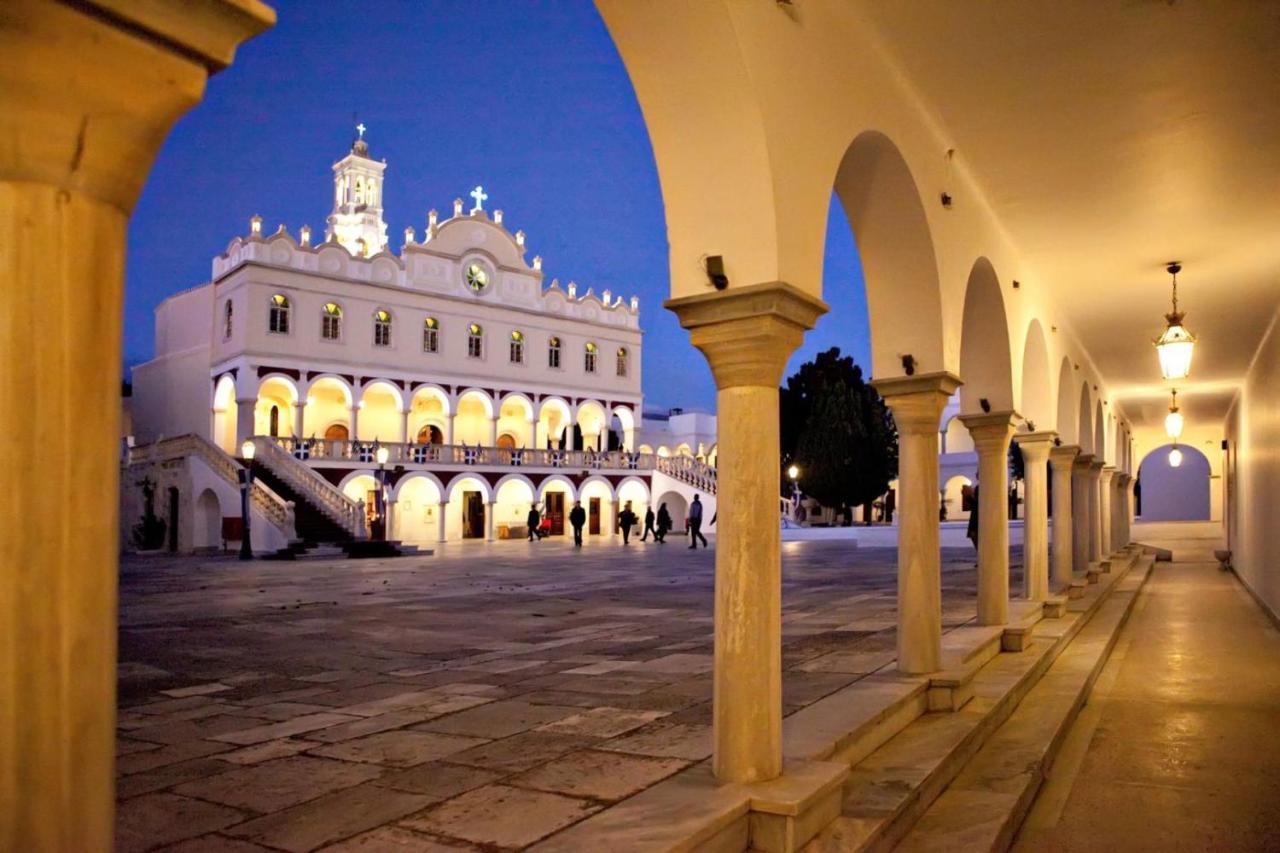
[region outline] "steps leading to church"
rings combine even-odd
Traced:
[[[295,528],[298,539],[310,546],[325,543],[345,543],[352,540],[351,534],[333,521],[309,500],[298,492],[266,466],[255,460],[251,463],[254,477],[262,481],[283,498],[294,503]]]

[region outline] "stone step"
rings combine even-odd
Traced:
[[[1155,560],[1148,556],[1118,584],[1113,592],[1002,725],[988,739],[894,849],[900,853],[941,850],[1002,851],[1009,848],[1065,738],[1103,668]]]
[[[1129,572],[1123,566],[1086,589],[1081,598],[1068,601],[1068,612],[1061,618],[1040,623],[1024,651],[999,654],[980,668],[971,681],[973,700],[956,712],[924,714],[852,768],[845,786],[841,815],[804,847],[806,853],[892,849],[1014,710]]]

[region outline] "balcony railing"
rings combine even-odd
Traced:
[[[298,439],[291,437],[276,437],[275,442],[296,459],[309,462],[329,461],[376,465],[379,448],[385,448],[388,453],[386,465],[434,465],[450,467],[487,466],[513,468],[521,467],[582,470],[651,471],[658,467],[657,455],[620,451],[602,451],[489,447],[474,445],[452,445],[378,442],[320,439]]]

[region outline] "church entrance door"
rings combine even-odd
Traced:
[[[551,535],[564,535],[564,492],[547,492],[545,496],[545,515],[550,521]]]
[[[601,499],[597,497],[593,497],[589,499],[588,521],[588,533],[591,535],[599,535],[601,531]]]
[[[485,512],[482,494],[478,491],[463,491],[463,539],[484,538]]]

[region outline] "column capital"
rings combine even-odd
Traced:
[[[1105,486],[1117,472],[1117,469],[1113,466],[1104,465],[1100,470],[1100,477],[1101,481]]]
[[[829,308],[823,301],[785,282],[769,282],[705,294],[669,299],[663,305],[676,314],[683,328],[689,330],[691,341],[706,357],[720,390],[742,386],[776,386],[780,384],[787,360],[802,341],[804,335]]]
[[[1088,471],[1091,467],[1094,459],[1094,455],[1087,453],[1080,453],[1075,459],[1073,463],[1073,468],[1083,473]]]
[[[209,73],[229,65],[239,44],[275,24],[275,12],[257,0],[215,0],[191,4],[174,0],[140,3],[111,0],[72,4],[20,0],[9,5],[0,34],[0,52],[7,58],[0,71],[0,90],[5,91],[5,109],[0,112],[0,178],[49,185],[86,196],[130,213],[146,179],[156,154],[174,121],[201,100]]]
[[[1076,458],[1080,451],[1079,445],[1059,445],[1051,448],[1049,456],[1050,462],[1055,468],[1060,469],[1064,468],[1069,469],[1074,465]]]
[[[1130,474],[1124,471],[1118,471],[1115,475],[1114,481],[1121,487],[1126,487],[1131,478]]]
[[[1089,466],[1089,475],[1091,479],[1096,480],[1100,478],[1105,462],[1100,458],[1095,456],[1091,460]]]
[[[1053,442],[1057,437],[1057,432],[1045,430],[1033,432],[1015,433],[1013,440],[1019,447],[1024,454],[1041,460],[1049,458],[1051,452],[1054,448]]]
[[[951,396],[963,383],[959,377],[947,372],[932,373],[905,377],[891,377],[871,380],[871,384],[884,399],[892,411],[895,423],[901,432],[939,432],[941,414]]]
[[[969,432],[975,444],[975,449],[993,449],[1000,450],[1005,448],[1013,434],[1018,416],[1014,410],[976,414],[963,414],[958,416]]]

